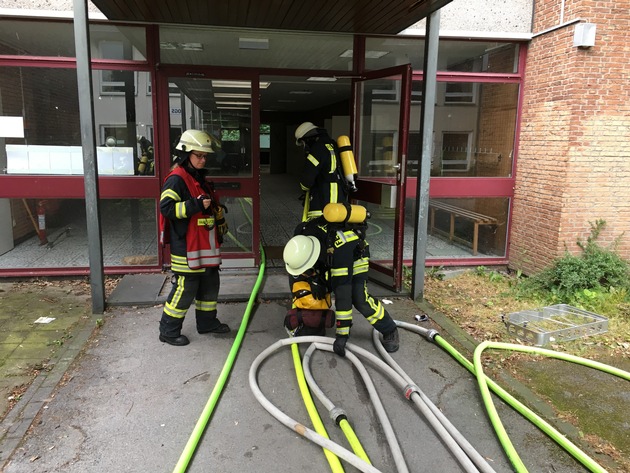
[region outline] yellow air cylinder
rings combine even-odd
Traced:
[[[353,192],[357,190],[355,182],[358,173],[351,144],[349,137],[345,135],[342,135],[337,138],[337,143],[344,175],[345,179],[348,181],[350,188]]]
[[[351,223],[361,223],[370,217],[370,216],[366,208],[360,205],[346,205],[339,203],[328,203],[323,210],[323,214],[326,221],[333,223],[342,223],[346,222]]]

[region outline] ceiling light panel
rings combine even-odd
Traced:
[[[239,38],[239,49],[252,50],[269,50],[269,40],[265,38]]]

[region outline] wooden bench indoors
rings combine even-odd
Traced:
[[[429,201],[430,221],[430,233],[433,234],[435,229],[435,212],[440,211],[447,212],[450,216],[449,240],[453,241],[455,239],[462,240],[454,235],[456,218],[464,218],[472,221],[474,225],[472,247],[472,251],[473,255],[477,255],[478,245],[478,231],[480,225],[497,225],[497,219],[493,217],[488,216],[439,201],[432,199]]]

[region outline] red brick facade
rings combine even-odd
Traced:
[[[596,25],[595,46],[588,48],[573,47],[575,23],[534,37],[530,45],[524,84],[523,105],[509,258],[511,267],[520,269],[527,274],[538,272],[564,253],[565,248],[576,255],[580,250],[575,241],[586,239],[590,233],[590,223],[602,218],[608,224],[598,240],[603,246],[619,240],[618,252],[625,260],[630,260],[630,0],[535,0],[533,35],[577,18]]]

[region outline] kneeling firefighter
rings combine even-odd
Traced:
[[[194,299],[195,303],[196,326],[198,333],[225,333],[231,330],[217,318],[217,302],[220,284],[219,269],[221,262],[220,244],[228,229],[224,214],[228,210],[219,201],[210,182],[206,180],[207,171],[204,167],[208,154],[212,153],[212,139],[208,133],[198,130],[187,130],[182,134],[176,147],[175,165],[164,181],[160,199],[160,241],[162,245],[170,243],[171,267],[173,274],[173,286],[164,307],[159,328],[159,340],[175,346],[187,345],[190,341],[181,332],[185,316]]]
[[[288,312],[285,318],[285,327],[291,336],[306,336],[310,335],[325,336],[326,328],[333,328],[335,319],[334,313],[331,309],[331,294],[324,274],[313,267],[319,256],[319,249],[315,248],[316,243],[315,238],[300,235],[291,239],[285,247],[283,255],[285,260],[291,260],[295,255],[308,253],[310,257],[296,267],[287,268],[290,274],[289,280],[292,296],[292,307]]]
[[[368,216],[367,212],[360,212],[360,206],[345,205],[347,211],[343,220],[336,222],[327,222],[325,215],[343,215],[343,212],[328,212],[326,207],[322,216],[299,225],[295,236],[286,244],[283,256],[286,270],[294,278],[300,277],[311,270],[324,277],[334,296],[336,319],[336,335],[333,349],[338,355],[345,356],[345,347],[353,324],[352,311],[354,307],[364,316],[373,327],[383,335],[383,345],[387,352],[396,352],[399,347],[399,337],[396,324],[381,302],[375,299],[369,294],[367,286],[367,277],[369,265],[369,246],[365,238],[368,223],[352,223],[354,210],[361,215]]]

